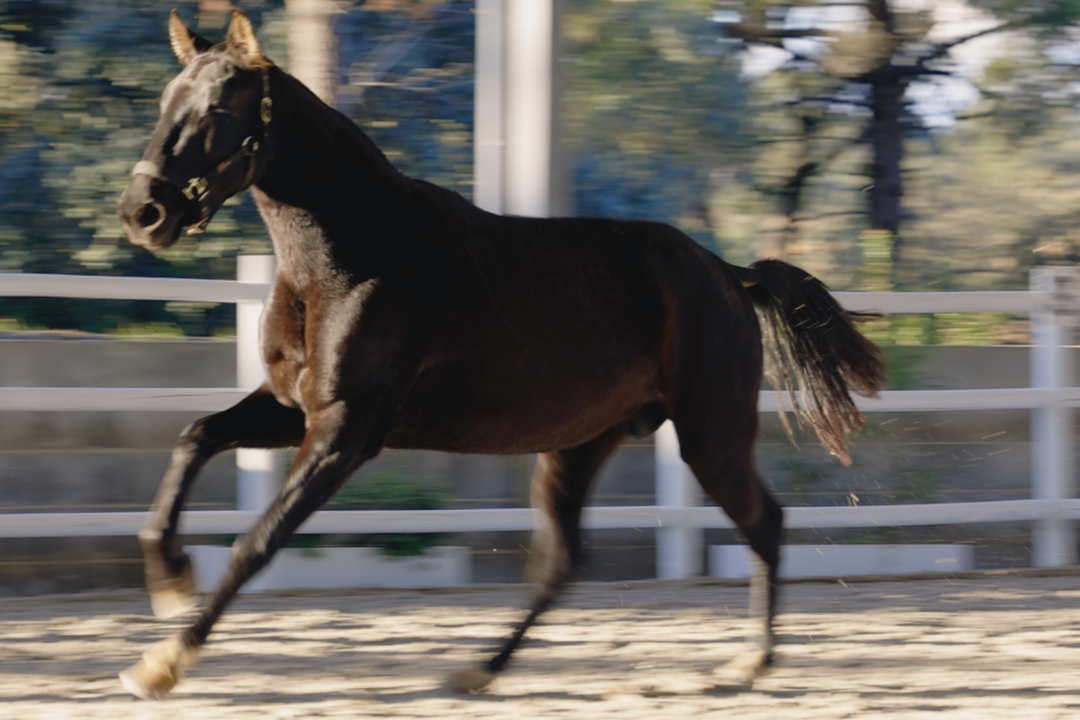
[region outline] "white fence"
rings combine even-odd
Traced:
[[[890,313],[997,312],[1029,313],[1033,337],[1030,387],[968,390],[886,390],[878,400],[857,399],[863,412],[1030,409],[1032,413],[1031,499],[1006,501],[847,507],[796,507],[785,510],[788,528],[874,527],[1033,521],[1033,560],[1037,566],[1058,566],[1076,563],[1075,520],[1080,519],[1080,501],[1074,497],[1073,409],[1080,404],[1080,388],[1072,386],[1072,370],[1068,351],[1080,309],[1080,277],[1073,268],[1033,269],[1029,291],[993,292],[835,293],[848,309]],[[268,287],[272,260],[264,257],[241,258],[238,281],[227,281],[0,274],[0,296],[165,300],[238,303],[238,388],[0,388],[0,411],[219,411],[230,406],[261,380],[257,343],[257,318]],[[656,506],[588,507],[582,523],[589,528],[657,528],[657,576],[664,578],[687,577],[701,568],[701,529],[731,527],[716,507],[698,506],[693,480],[678,456],[677,441],[669,422],[656,436]],[[523,508],[402,511],[321,511],[299,529],[304,533],[460,532],[530,530],[533,526],[533,510]],[[235,534],[251,526],[272,491],[272,464],[266,451],[242,451],[238,456],[238,509],[234,511],[190,511],[182,517],[181,532],[196,534]],[[114,536],[135,535],[145,516],[140,512],[0,514],[0,538]],[[758,408],[763,412],[775,412],[775,393],[763,391]]]

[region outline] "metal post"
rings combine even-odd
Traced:
[[[1075,434],[1073,410],[1058,402],[1032,410],[1032,495],[1034,499],[1048,501],[1049,512],[1033,525],[1032,560],[1036,567],[1053,567],[1077,563],[1077,541],[1075,523],[1061,516],[1059,501],[1075,497],[1073,438]],[[1060,397],[1060,389],[1072,385],[1073,372],[1070,346],[1076,325],[1080,287],[1077,269],[1069,267],[1045,267],[1033,269],[1030,274],[1031,291],[1048,293],[1049,302],[1031,314],[1032,354],[1031,361],[1031,387],[1055,390],[1054,396]]]
[[[268,507],[281,487],[281,479],[273,450],[237,449],[237,510],[260,513]],[[259,328],[264,302],[237,302],[237,388],[244,390],[255,390],[266,378],[259,347]],[[244,283],[272,283],[276,259],[272,255],[250,255],[237,257],[237,281]]]
[[[474,123],[474,201],[479,207],[494,213],[503,213],[503,180],[505,140],[503,102],[504,98],[504,47],[505,19],[504,0],[476,0]]]
[[[656,505],[683,510],[696,506],[701,492],[689,468],[681,459],[678,439],[673,423],[667,421],[655,433],[655,469]],[[701,570],[703,534],[700,528],[693,527],[689,522],[688,513],[683,512],[676,522],[658,527],[656,534],[657,556],[657,577],[663,579],[682,579],[699,574]]]
[[[506,38],[505,45],[506,79],[504,87],[505,99],[505,124],[504,211],[511,214],[544,218],[550,214],[552,73],[554,16],[553,0],[510,0],[506,5]]]
[[[474,127],[474,203],[490,212],[539,217],[570,214],[571,206],[568,177],[560,141],[558,35],[563,0],[476,0]]]

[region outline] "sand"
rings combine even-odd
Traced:
[[[698,717],[811,720],[845,718],[1007,718],[1013,720],[1080,717],[1080,576],[1025,577],[1006,575],[898,582],[804,583],[785,586],[778,666],[747,689],[717,688],[711,670],[748,649],[753,627],[745,616],[748,589],[707,583],[619,583],[578,585],[532,634],[509,669],[484,694],[457,695],[446,687],[446,677],[489,656],[529,599],[526,586],[487,586],[454,591],[372,591],[243,597],[216,628],[200,662],[165,702],[146,702],[127,695],[116,676],[152,643],[172,635],[182,624],[155,622],[145,596],[132,593],[0,600],[0,719],[73,718],[367,718],[614,718],[634,720]]]

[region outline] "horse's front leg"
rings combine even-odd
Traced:
[[[173,451],[170,463],[139,537],[145,558],[146,582],[154,614],[160,618],[170,618],[195,608],[193,572],[189,558],[176,545],[177,524],[186,497],[200,469],[216,454],[234,448],[276,448],[298,446],[304,437],[304,415],[302,411],[281,405],[265,385],[229,409],[197,420],[183,431]]]
[[[361,463],[377,454],[385,436],[374,433],[369,423],[350,422],[343,403],[338,402],[318,412],[308,413],[309,428],[283,488],[276,499],[252,529],[234,543],[230,563],[225,577],[193,624],[178,635],[151,647],[137,664],[121,673],[121,681],[130,692],[145,699],[162,699],[192,664],[216,622],[245,581],[265,567],[274,554],[306,519],[329,499]]]

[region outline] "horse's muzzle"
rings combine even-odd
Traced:
[[[128,237],[132,243],[152,250],[158,250],[172,245],[177,239],[181,229],[178,216],[170,214],[164,205],[153,198],[149,191],[149,182],[138,177],[133,179],[120,198],[118,205],[118,213]]]

